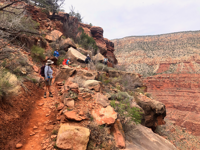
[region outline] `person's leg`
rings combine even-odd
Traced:
[[[46,94],[48,90],[48,87],[46,81],[45,82],[45,87],[44,98],[46,98]]]
[[[48,88],[49,92],[49,97],[53,97],[52,93],[51,92],[51,88],[52,78],[50,78],[49,81],[49,90]]]

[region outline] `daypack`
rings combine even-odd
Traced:
[[[86,65],[87,64],[89,63],[89,59],[87,57],[85,60]]]
[[[64,65],[66,65],[67,59],[64,59],[62,63]]]
[[[45,66],[42,66],[40,69],[40,75],[43,77],[45,77],[45,70],[44,72]]]

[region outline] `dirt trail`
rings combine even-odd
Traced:
[[[56,122],[55,118],[56,113],[55,112],[56,108],[55,106],[58,99],[58,95],[56,87],[53,84],[52,86],[52,92],[54,97],[49,97],[48,93],[47,96],[47,98],[40,97],[42,98],[40,100],[36,100],[36,103],[32,106],[34,107],[29,120],[27,126],[24,130],[24,135],[22,140],[24,140],[20,142],[23,143],[23,148],[22,146],[21,150],[41,150],[42,148],[41,144],[44,139],[45,136],[52,132],[53,126]]]

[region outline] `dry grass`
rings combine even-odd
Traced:
[[[182,128],[179,126],[174,125],[170,120],[166,119],[165,118],[166,124],[167,125],[158,126],[155,132],[160,135],[164,137],[176,146],[177,149],[182,150],[199,150],[200,148],[200,137],[199,137],[192,135],[185,130],[187,129]]]

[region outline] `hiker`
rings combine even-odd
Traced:
[[[54,63],[53,61],[49,60],[48,59],[44,69],[45,81],[46,89],[44,94],[44,98],[46,98],[46,93],[48,89],[49,93],[49,97],[53,97],[52,92],[51,94],[51,89],[50,88],[53,76],[52,77],[53,71],[50,66]]]
[[[66,60],[66,65],[70,65],[71,63],[70,58],[68,58],[67,62]]]
[[[87,66],[88,70],[89,69],[89,65],[91,61],[91,57],[90,59],[89,54],[87,54],[87,56],[85,60],[85,62]]]
[[[108,59],[106,55],[103,61],[103,64],[106,65],[107,65]]]
[[[85,63],[88,64],[90,63],[91,59],[89,56],[89,54],[87,54],[87,56],[85,60]]]
[[[57,49],[53,52],[55,53],[53,54],[56,59],[58,59],[59,55],[58,48],[55,48]]]

